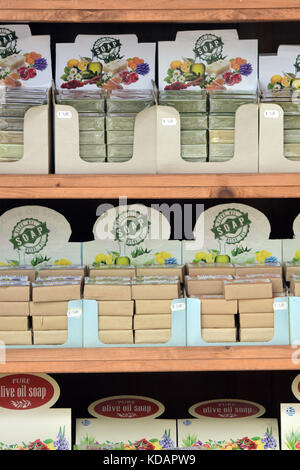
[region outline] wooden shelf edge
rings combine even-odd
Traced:
[[[75,349],[8,349],[6,363],[0,365],[0,373],[44,372],[49,373],[95,373],[162,372],[229,371],[300,370],[300,358],[298,358],[297,350],[290,346],[275,346],[221,347],[195,347],[137,348],[97,348]]]

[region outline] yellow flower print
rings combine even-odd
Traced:
[[[256,253],[256,261],[261,264],[264,264],[265,262],[266,257],[264,256],[260,253]]]
[[[98,263],[106,263],[107,255],[103,253],[100,253],[95,256],[95,262]]]
[[[59,259],[61,260],[57,260],[53,263],[56,265],[61,266],[72,265],[72,262],[66,259]]]
[[[261,254],[267,258],[272,256],[272,253],[265,250],[261,250]]]
[[[109,265],[113,265],[115,260],[116,259],[112,256],[114,255],[107,255],[106,258],[106,264]]]
[[[161,264],[161,265],[165,264],[165,258],[160,254],[156,254],[158,255],[155,255],[156,262],[157,264]]]
[[[295,254],[295,258],[298,259],[300,259],[300,250],[297,250]]]
[[[53,442],[49,443],[48,442],[47,446],[49,450],[56,450],[56,448],[53,443]]]
[[[199,251],[201,252],[197,252],[195,255],[195,260],[198,261],[206,261],[207,252],[206,254],[204,251]]]
[[[214,263],[215,257],[212,253],[208,253],[206,256],[206,262],[209,263]]]

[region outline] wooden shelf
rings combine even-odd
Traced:
[[[4,7],[0,12],[0,22],[87,22],[91,23],[102,22],[192,22],[196,23],[215,22],[298,21],[300,17],[300,6],[298,0],[248,0],[228,0],[224,9],[224,0],[216,0],[212,2],[208,0],[190,0],[188,6],[180,0],[173,0],[171,4],[167,5],[159,0],[126,0],[122,3],[118,0],[100,0],[96,1],[88,0],[83,3],[79,0],[6,0]]]
[[[299,370],[299,361],[292,360],[297,350],[289,346],[237,347],[186,347],[120,348],[62,349],[7,349],[6,364],[0,364],[0,373],[44,372],[51,373],[81,373],[148,372],[211,371],[288,370]]]
[[[300,198],[300,174],[242,174],[156,175],[132,175],[0,175],[0,199],[111,199],[123,196],[133,199],[199,199],[218,198],[222,199],[251,198]]]

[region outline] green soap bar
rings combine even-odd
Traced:
[[[151,107],[155,102],[151,99],[122,99],[109,98],[107,101],[107,113],[138,113],[146,108]]]
[[[112,144],[108,144],[107,147],[107,155],[109,158],[120,157],[124,157],[129,159],[132,157],[133,153],[133,145],[122,145]]]
[[[173,107],[180,113],[206,113],[207,109],[207,104],[206,100],[202,99],[198,99],[194,98],[195,99],[181,98],[169,98],[165,97],[160,99],[160,105]]]
[[[106,127],[107,131],[133,131],[134,129],[136,114],[114,114],[110,115],[106,115]]]
[[[209,143],[212,144],[234,144],[235,132],[234,130],[209,130]]]
[[[15,117],[0,117],[0,131],[7,131],[22,130],[24,126],[24,120],[23,118]]]
[[[300,114],[300,103],[289,101],[277,101],[270,104],[276,104],[282,107],[283,111],[288,114],[292,115],[296,114],[294,115]]]
[[[183,158],[184,161],[196,163],[194,162],[206,162],[207,160],[207,158],[202,157],[186,158],[187,157]]]
[[[208,123],[208,119],[207,114],[203,113],[182,113],[180,116],[181,130],[190,130],[207,129]]]
[[[22,144],[0,144],[0,159],[7,159],[12,160],[10,159],[15,159],[17,160],[22,158],[24,149]]]
[[[27,105],[21,104],[0,104],[0,116],[11,117],[24,117],[26,111],[32,107],[32,105],[30,104],[25,104]]]
[[[82,112],[89,113],[104,113],[105,111],[105,102],[104,98],[94,99],[69,99],[57,97],[57,102],[58,104],[71,106],[77,110],[79,112],[84,113]]]
[[[113,163],[120,163],[128,161],[133,157],[131,156],[129,157],[108,157],[107,160],[108,162]]]
[[[20,144],[23,144],[23,131],[0,131],[0,143]]]
[[[230,113],[232,114],[210,114],[209,117],[209,129],[217,130],[220,129],[228,129],[230,130],[235,129],[235,114]]]
[[[300,144],[300,129],[287,129],[289,130],[284,130],[284,143],[287,144],[292,143],[296,143]]]
[[[205,158],[206,160],[207,154],[207,148],[206,144],[204,145],[181,145],[181,156],[183,159],[188,158]]]
[[[300,161],[300,156],[298,157],[287,157],[285,158],[291,161]]]
[[[217,162],[219,163],[229,161],[232,159],[232,155],[231,157],[218,157],[210,156],[209,158],[209,162]]]
[[[235,113],[238,108],[242,105],[252,103],[256,103],[257,101],[256,97],[234,98],[220,98],[215,96],[211,96],[210,99],[210,112],[213,113]]]
[[[295,115],[284,114],[284,129],[300,129],[300,114],[298,115],[295,114]]]
[[[107,134],[107,143],[110,144],[121,144],[132,145],[134,140],[134,132],[130,131],[107,131],[106,136]]]
[[[105,116],[100,114],[88,115],[87,115],[80,113],[79,116],[79,130],[82,131],[104,131],[105,129]]]
[[[80,131],[79,133],[79,137],[80,145],[85,144],[92,145],[105,144],[105,132],[103,131]]]
[[[184,130],[182,131],[181,132],[181,144],[184,145],[195,145],[206,144],[207,140],[207,134],[206,130]]]
[[[84,144],[86,145],[80,145],[80,157],[83,159],[95,157],[105,158],[106,156],[106,146],[105,144],[93,145],[88,145]]]
[[[290,143],[284,145],[284,153],[285,157],[300,157],[300,143]]]
[[[233,157],[234,153],[234,144],[210,144],[209,147],[209,160],[211,160],[211,158],[218,158],[229,157],[229,158]]]
[[[81,157],[82,159],[83,160],[89,163],[103,163],[107,160],[106,159],[105,157]]]

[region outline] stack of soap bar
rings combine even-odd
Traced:
[[[223,295],[204,295],[198,297],[201,302],[201,334],[204,341],[209,342],[235,342],[237,339],[236,316],[237,312],[237,300],[226,300]]]
[[[153,98],[150,92],[136,91],[134,92],[128,91],[123,91],[113,92],[107,100],[106,132],[107,150],[107,160],[110,162],[124,162],[130,160],[133,154],[134,130],[136,114],[153,105],[154,103]]]
[[[84,293],[84,299],[98,300],[98,332],[100,341],[105,344],[133,344],[133,305],[131,287],[131,277],[102,276],[93,278],[89,277],[85,278]]]
[[[148,277],[155,276],[163,276],[161,277],[168,276],[166,277],[173,276],[177,276],[182,284],[183,280],[184,274],[184,266],[182,265],[155,265],[151,266],[147,265],[136,266],[136,276],[144,276]]]
[[[0,276],[0,341],[8,345],[27,345],[32,344],[32,334],[29,328],[29,323],[28,319],[29,313],[30,289],[30,283],[27,276]]]
[[[56,264],[52,265],[45,264],[38,268],[38,277],[43,278],[53,277],[57,276],[62,277],[84,277],[87,273],[87,268],[82,265],[60,265]]]
[[[234,156],[235,128],[235,114],[238,108],[242,105],[257,102],[257,98],[256,94],[246,94],[218,91],[209,93],[209,161],[216,162],[221,162],[230,160]]]
[[[184,160],[194,162],[207,160],[207,97],[205,91],[196,92],[194,91],[181,90],[179,91],[165,91],[161,93],[159,103],[162,105],[174,107],[180,113],[181,133],[181,155]]]
[[[230,275],[216,274],[210,274],[206,275],[187,275],[185,278],[185,284],[188,296],[195,295],[224,295],[224,282],[226,281],[230,282],[234,278]]]
[[[56,100],[58,104],[71,106],[77,111],[79,120],[79,134],[80,156],[84,161],[91,162],[105,162],[106,158],[105,129],[105,99],[101,92],[84,92],[76,90],[63,90],[57,95]]]
[[[68,335],[68,325],[66,319],[68,301],[81,299],[82,281],[82,276],[62,276],[38,278],[32,285],[32,303],[30,307],[31,315],[41,317],[33,322],[33,340],[34,344],[63,344],[67,341]]]
[[[30,282],[34,281],[36,277],[36,272],[34,268],[30,265],[12,265],[2,266],[1,264],[0,269],[0,275],[1,277],[6,276],[26,276]]]
[[[285,262],[284,265],[284,275],[286,282],[290,282],[293,274],[300,274],[300,262]]]
[[[0,162],[14,162],[18,161],[23,157],[24,149],[23,145],[24,139],[23,133],[24,125],[24,118],[26,111],[32,107],[46,104],[48,101],[47,91],[43,89],[26,89],[22,88],[6,88],[4,93],[0,96]]]
[[[186,266],[187,274],[192,276],[197,275],[228,275],[235,276],[235,268],[233,264],[229,263],[188,263]]]
[[[135,344],[167,343],[171,339],[172,317],[171,308],[172,300],[181,296],[180,283],[178,276],[145,276],[143,277],[136,277],[132,282],[132,295],[135,300],[136,306],[136,312],[134,318]]]
[[[131,278],[135,277],[136,273],[136,272],[135,268],[131,266],[115,265],[103,265],[95,266],[93,265],[89,267],[89,277],[91,278],[104,277],[124,277]]]
[[[292,274],[290,280],[290,287],[291,295],[299,297],[300,295],[300,274]]]

